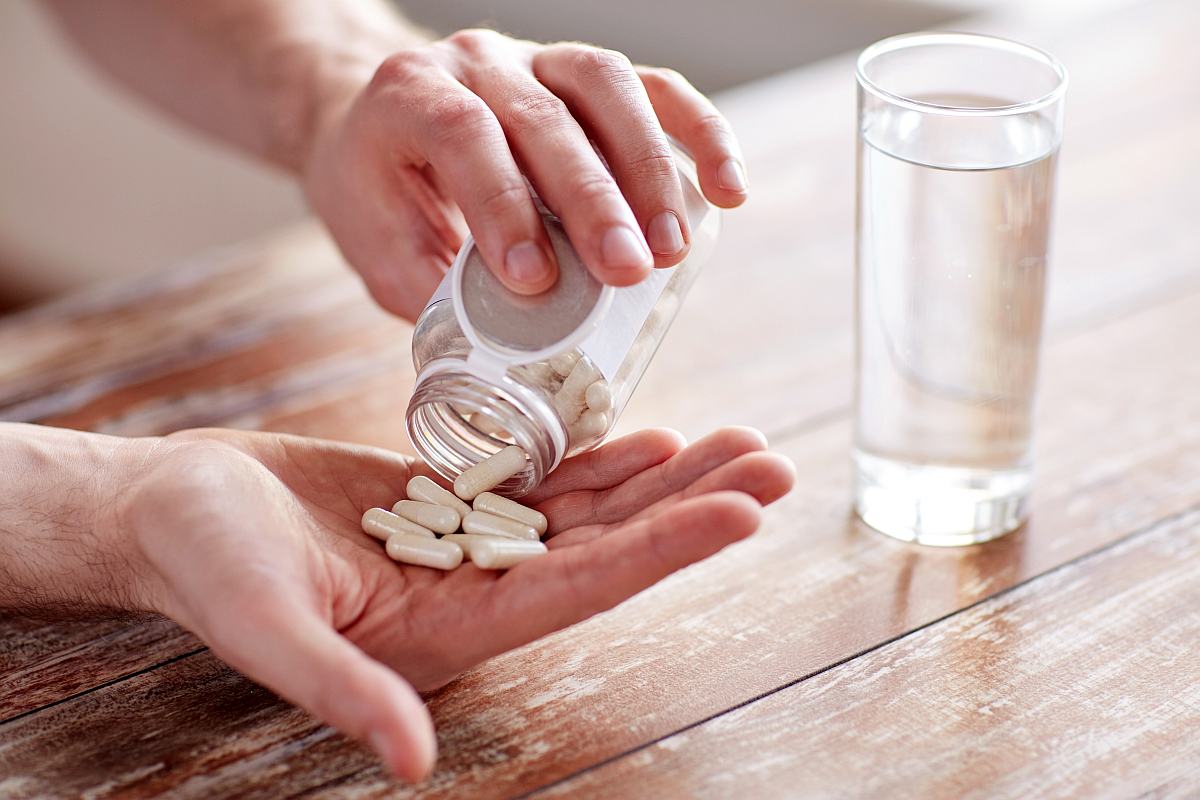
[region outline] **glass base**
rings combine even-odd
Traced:
[[[873,529],[900,540],[935,546],[962,546],[991,540],[1018,528],[1026,517],[1026,502],[1032,479],[1030,467],[1003,470],[934,466],[882,458],[855,451],[854,458],[856,471],[855,510],[862,520]]]

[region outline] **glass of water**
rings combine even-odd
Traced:
[[[1061,138],[1066,72],[1052,57],[1034,48],[998,38],[958,33],[921,33],[889,38],[867,48],[858,59],[857,352],[855,457],[857,514],[871,527],[900,539],[935,545],[961,545],[990,540],[1021,525],[1031,481],[1031,419],[1045,296],[1046,262],[1056,158]]]

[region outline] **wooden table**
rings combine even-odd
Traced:
[[[236,674],[176,625],[160,619],[0,620],[0,796],[269,797],[295,794],[420,797],[661,797],[1197,795],[1200,791],[1200,176],[1199,4],[1170,0],[1092,10],[1086,18],[1047,20],[1034,11],[970,26],[1016,35],[1053,50],[1072,70],[1038,429],[1038,481],[1029,526],[988,546],[946,550],[906,546],[865,530],[849,514],[848,405],[851,388],[853,60],[838,59],[745,87],[721,99],[744,140],[755,196],[745,209],[728,215],[718,257],[697,286],[622,422],[623,429],[666,423],[694,436],[723,422],[757,425],[799,465],[799,488],[770,510],[761,534],[665,581],[613,611],[480,666],[428,699],[440,733],[441,761],[432,781],[407,790],[389,782],[368,752]],[[183,264],[153,280],[68,299],[0,322],[0,417],[131,435],[208,425],[266,428],[408,449],[401,413],[412,384],[408,327],[375,310],[314,225]]]

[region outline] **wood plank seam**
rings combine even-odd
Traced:
[[[807,680],[974,607],[985,601],[1030,582],[1041,578],[1061,568],[1098,554],[1125,541],[1144,534],[1158,525],[1192,511],[1194,507],[1189,508],[1128,534],[1101,547],[1084,553],[1045,572],[1039,573],[996,593],[982,597],[969,605],[898,634],[873,646],[812,671],[800,677],[661,736],[624,751],[596,764],[533,790],[525,796],[548,789],[581,773],[642,750],[664,739],[685,731]],[[71,701],[145,673],[207,651],[208,647],[201,647],[138,670],[111,679],[63,698],[0,720],[0,726]],[[790,426],[782,437],[788,439],[807,434],[844,419],[849,407],[838,410],[830,410],[813,416],[808,423]],[[1115,322],[1126,315],[1122,314],[1105,322]]]
[[[1049,344],[1057,345],[1094,332],[1108,326],[1147,312],[1164,305],[1200,292],[1200,279],[1182,278],[1154,286],[1150,291],[1135,295],[1126,302],[1106,308],[1098,308],[1093,312],[1068,321],[1060,327],[1051,328],[1042,349]]]
[[[1200,551],[1200,513],[1165,522],[1146,535],[905,641],[775,696],[550,792],[554,797],[729,797],[733,790],[750,797],[849,797],[980,798],[1169,796],[1143,793],[1169,779],[1176,797],[1200,797],[1200,740],[1193,735],[1200,726],[1200,656],[1194,646],[1200,626],[1200,583],[1191,567]],[[913,748],[897,754],[907,740]]]
[[[1052,345],[1057,347],[1086,335],[1091,335],[1107,327],[1148,312],[1163,305],[1184,300],[1194,295],[1200,295],[1200,280],[1179,280],[1156,287],[1154,291],[1141,296],[1139,300],[1099,310],[1074,322],[1068,326],[1052,331],[1041,348],[1043,360],[1045,351]],[[767,429],[763,431],[771,440],[789,439],[814,432],[825,426],[848,419],[853,412],[853,404],[848,402],[818,411],[778,429]]]
[[[847,421],[853,409],[849,403],[841,405],[816,412],[793,423],[774,430],[762,430],[763,434],[768,437],[769,441],[782,441],[801,437],[815,433],[826,427]]]
[[[214,335],[205,341],[205,351],[195,354],[195,344],[187,342],[174,349],[152,355],[104,374],[74,381],[48,393],[31,396],[15,396],[0,408],[0,419],[17,422],[38,422],[49,417],[65,415],[77,410],[98,397],[159,377],[168,368],[177,368],[182,364],[203,365],[226,355],[238,344],[244,343],[246,333],[242,328]],[[319,381],[296,388],[291,394],[309,393],[378,371],[378,365],[372,363],[355,373],[339,374],[335,371]],[[288,321],[278,321],[276,325],[264,327],[265,337],[277,333],[272,328],[285,328]],[[257,400],[263,403],[277,402],[283,397],[266,393]]]
[[[1052,568],[1015,583],[997,592],[984,596],[965,606],[896,635],[774,688],[643,743],[516,796],[513,800],[526,800],[570,782],[582,775],[626,758],[673,737],[699,727],[728,714],[751,705],[923,631],[1023,587],[1054,575],[1065,569],[1079,565],[1142,537],[1151,536],[1158,530],[1200,512],[1200,503],[1196,503],[1095,549],[1081,554]]]
[[[1136,531],[1134,532],[1126,535],[1127,537],[1130,536],[1136,535],[1137,532]],[[1085,557],[1085,556],[1089,554],[1082,554],[1079,556],[1078,555],[1076,560],[1079,558]],[[1094,551],[1089,551],[1092,553],[1096,552],[1100,552],[1103,548],[1100,548]],[[821,672],[825,671],[824,669],[817,672],[812,673],[813,675],[818,674]],[[1028,581],[1033,579],[1034,578],[1029,578],[1024,582],[1028,582]],[[845,663],[846,660],[845,659],[840,662],[841,663]],[[1046,573],[1039,573],[1039,576],[1044,574]],[[720,714],[716,714],[718,715],[712,715],[715,716],[720,716]],[[945,617],[941,618],[944,619],[945,619]],[[196,651],[199,652],[203,652],[201,651]],[[749,701],[747,702],[751,702],[753,701]],[[895,639],[891,640],[894,641],[894,640]],[[1036,577],[1038,576],[1033,576]],[[1170,519],[1169,517],[1168,519]],[[955,613],[957,613],[956,611]],[[915,628],[914,630],[916,630]],[[864,652],[866,652],[865,650]],[[855,657],[857,657],[856,655]],[[637,749],[636,747],[635,749]]]
[[[96,685],[51,702],[19,713],[0,721],[0,726],[17,721],[49,709],[78,699],[92,693],[186,659],[207,651],[209,647],[201,647],[172,657],[143,668],[113,678]]]

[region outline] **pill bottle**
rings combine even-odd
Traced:
[[[601,284],[586,269],[571,246],[559,220],[538,202],[560,268],[557,283],[541,295],[523,296],[509,291],[491,274],[469,235],[444,279],[417,320],[411,345],[417,376],[405,422],[415,449],[428,465],[448,480],[508,445],[518,444],[528,455],[527,467],[492,491],[512,497],[522,496],[540,483],[565,458],[595,447],[607,436],[641,378],[703,263],[711,255],[720,225],[719,212],[702,197],[693,160],[677,145],[673,146],[691,230],[691,246],[686,260],[673,267],[653,270],[649,277],[633,287],[612,287]]]

